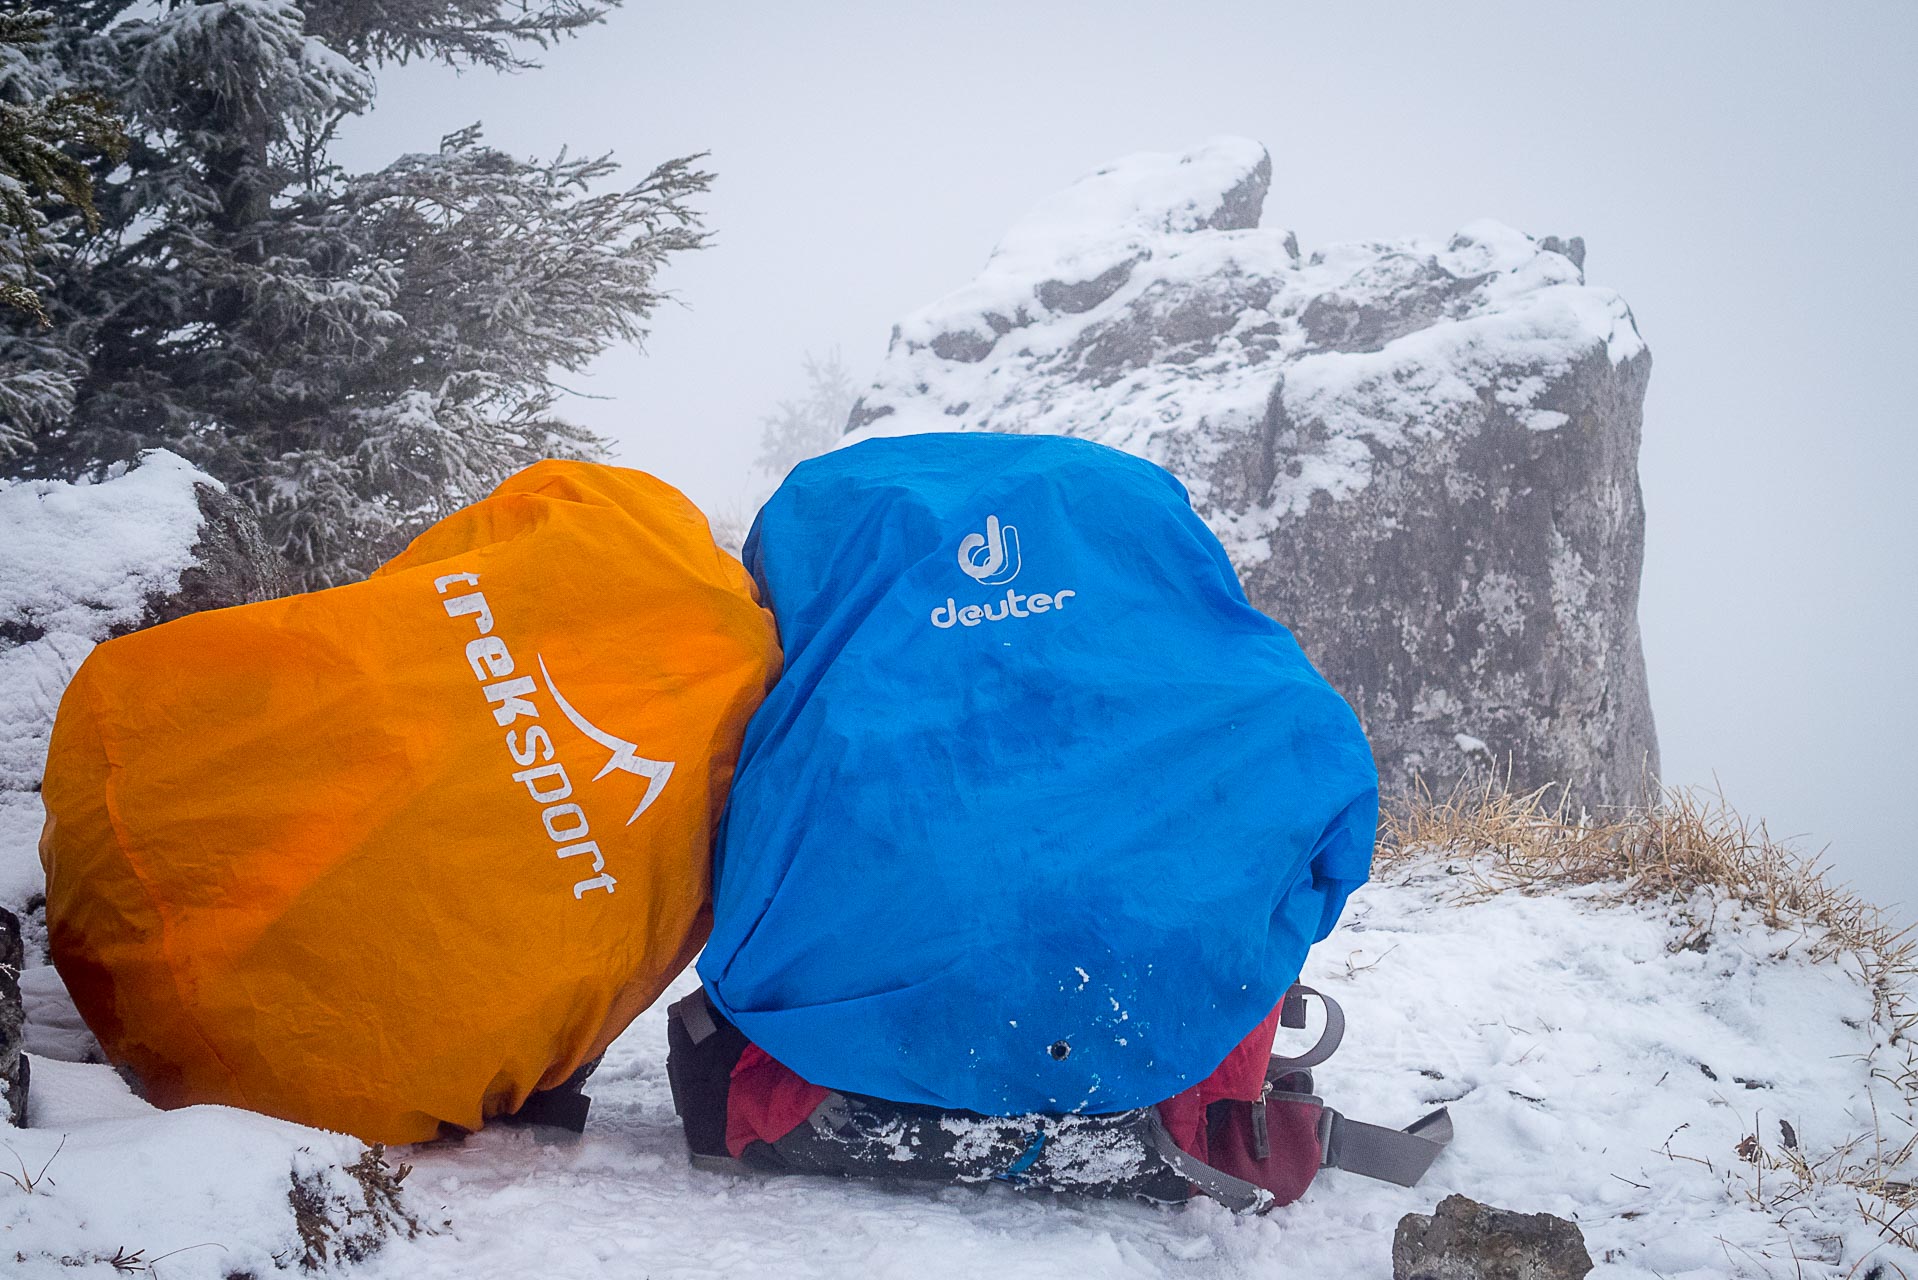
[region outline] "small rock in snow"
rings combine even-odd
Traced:
[[[1458,1194],[1443,1199],[1432,1216],[1408,1214],[1401,1219],[1393,1243],[1393,1280],[1582,1280],[1594,1267],[1578,1225],[1549,1213],[1525,1214],[1494,1208]]]

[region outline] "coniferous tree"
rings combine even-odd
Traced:
[[[88,157],[123,155],[127,140],[109,106],[95,93],[57,89],[55,71],[45,47],[54,16],[42,10],[0,10],[0,304],[32,323],[0,335],[0,458],[29,446],[34,433],[58,423],[70,410],[79,363],[44,331],[52,324],[40,297],[46,282],[37,265],[50,231],[64,220],[78,219],[88,231],[98,230],[98,217],[92,202],[93,175]]]
[[[710,183],[695,157],[669,161],[633,187],[602,189],[616,168],[607,158],[526,162],[484,145],[475,126],[370,174],[345,174],[326,157],[335,129],[371,103],[373,71],[382,63],[423,57],[493,69],[524,65],[523,55],[603,16],[581,0],[306,0],[178,0],[157,11],[131,0],[74,0],[56,7],[62,74],[105,91],[124,110],[132,140],[125,163],[95,185],[102,231],[72,230],[46,303],[60,348],[79,364],[70,413],[40,429],[12,469],[76,474],[163,444],[202,464],[249,500],[308,586],[354,579],[433,518],[481,495],[507,474],[539,456],[592,454],[599,442],[553,412],[563,372],[577,371],[613,341],[638,341],[662,296],[655,282],[662,260],[705,239],[689,200]]]

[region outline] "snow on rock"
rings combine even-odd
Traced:
[[[17,1126],[24,1121],[30,1077],[30,1063],[24,1055],[26,1013],[22,992],[24,949],[20,922],[14,912],[0,907],[0,1117]]]
[[[38,788],[53,720],[66,685],[93,646],[116,632],[136,627],[151,597],[174,591],[191,559],[202,521],[194,485],[215,482],[176,456],[164,452],[150,455],[143,465],[95,485],[56,481],[0,481],[0,905],[20,906],[42,883],[36,850],[42,819]]]
[[[356,1140],[225,1107],[199,1106],[164,1113],[136,1098],[110,1067],[35,1058],[29,1129],[6,1132],[0,1166],[0,1273],[10,1277],[80,1277],[138,1273],[174,1280],[206,1280],[298,1270],[312,1244],[399,1226],[374,1203],[352,1170],[366,1168],[367,1150]],[[305,1187],[307,1212],[296,1211],[294,1187]]]
[[[100,483],[0,480],[0,905],[20,909],[43,885],[36,847],[43,819],[38,791],[53,720],[66,685],[96,643],[195,611],[280,595],[286,588],[286,573],[245,510],[217,481],[167,451],[149,451],[132,469],[118,469]]]
[[[1642,799],[1658,759],[1635,614],[1644,528],[1635,464],[1650,357],[1620,296],[1584,282],[1582,242],[1532,238],[1494,222],[1475,222],[1448,239],[1334,245],[1303,259],[1291,234],[1258,226],[1272,165],[1258,143],[1220,138],[1184,155],[1139,155],[1115,163],[1047,200],[1006,235],[975,281],[901,321],[875,383],[851,414],[852,437],[943,430],[1050,432],[1090,438],[1149,457],[1178,474],[1238,565],[1254,603],[1289,626],[1365,721],[1390,787],[1422,774],[1437,789],[1494,761],[1523,788],[1561,781],[1588,805]]]

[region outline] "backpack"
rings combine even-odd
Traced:
[[[1449,1111],[1442,1106],[1400,1131],[1356,1121],[1325,1105],[1315,1091],[1313,1069],[1330,1058],[1344,1035],[1344,1015],[1336,1000],[1296,984],[1278,1010],[1197,1087],[1152,1106],[1115,1113],[988,1116],[844,1093],[807,1082],[745,1039],[700,990],[668,1007],[668,1075],[693,1166],[710,1171],[759,1175],[814,1174],[911,1182],[1001,1184],[1023,1192],[1063,1193],[1177,1203],[1201,1193],[1235,1212],[1259,1213],[1297,1201],[1322,1169],[1331,1168],[1407,1187],[1415,1185],[1454,1137]],[[1270,1054],[1275,1020],[1303,1028],[1306,996],[1323,1002],[1326,1024],[1313,1048],[1292,1058]]]
[[[799,465],[759,513],[743,556],[779,626],[786,670],[748,726],[715,853],[715,929],[699,962],[703,994],[675,1020],[682,1112],[695,1155],[852,1172],[922,1166],[933,1176],[986,1176],[1165,1197],[1199,1181],[1185,1165],[1241,1142],[1225,1115],[1243,1107],[1247,1148],[1292,1169],[1246,1203],[1294,1196],[1336,1141],[1299,1062],[1268,1066],[1272,1038],[1309,946],[1326,935],[1369,868],[1377,818],[1377,776],[1358,720],[1281,625],[1251,607],[1223,550],[1175,478],[1147,461],[1079,439],[963,433],[871,439]]]
[[[709,849],[745,724],[779,668],[775,629],[738,561],[715,545],[703,516],[676,490],[639,471],[549,460],[511,477],[488,498],[435,524],[366,582],[184,618],[98,646],[68,687],[53,732],[44,785],[48,925],[53,962],[112,1062],[130,1070],[157,1106],[223,1102],[380,1142],[415,1142],[515,1114],[581,1126],[586,1103],[577,1086],[606,1046],[690,961],[709,929]]]

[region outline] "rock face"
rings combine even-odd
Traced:
[[[286,566],[264,542],[250,514],[215,481],[172,454],[156,450],[131,469],[93,485],[37,480],[0,485],[0,905],[19,909],[42,886],[36,846],[43,817],[38,794],[50,730],[65,686],[93,647],[106,639],[206,609],[272,598],[290,589]]]
[[[19,980],[24,964],[24,952],[19,919],[11,912],[0,907],[0,1115],[16,1126],[24,1126],[29,1083],[29,1062],[22,1052],[25,1026],[24,1008]]]
[[[192,563],[181,572],[176,588],[151,594],[137,623],[111,628],[110,635],[124,634],[199,612],[282,597],[294,592],[294,580],[288,563],[268,543],[250,509],[223,487],[208,482],[195,482],[194,491],[200,518],[199,532],[191,551]]]
[[[936,430],[1051,432],[1087,437],[1152,458],[1178,475],[1234,560],[1254,604],[1287,625],[1364,720],[1389,791],[1423,782],[1439,792],[1489,769],[1523,790],[1558,783],[1586,807],[1637,801],[1657,778],[1657,749],[1636,617],[1644,519],[1635,467],[1650,356],[1619,296],[1584,283],[1582,240],[1534,239],[1494,223],[1476,223],[1446,240],[1336,245],[1302,258],[1292,234],[1258,227],[1272,166],[1258,144],[1225,138],[1184,156],[1140,155],[1111,165],[1047,201],[1010,232],[973,283],[902,321],[875,383],[851,414],[851,437]]]
[[[1577,1224],[1550,1214],[1524,1214],[1493,1208],[1459,1195],[1446,1196],[1432,1216],[1408,1214],[1399,1223],[1393,1243],[1393,1280],[1582,1280],[1594,1267]]]

